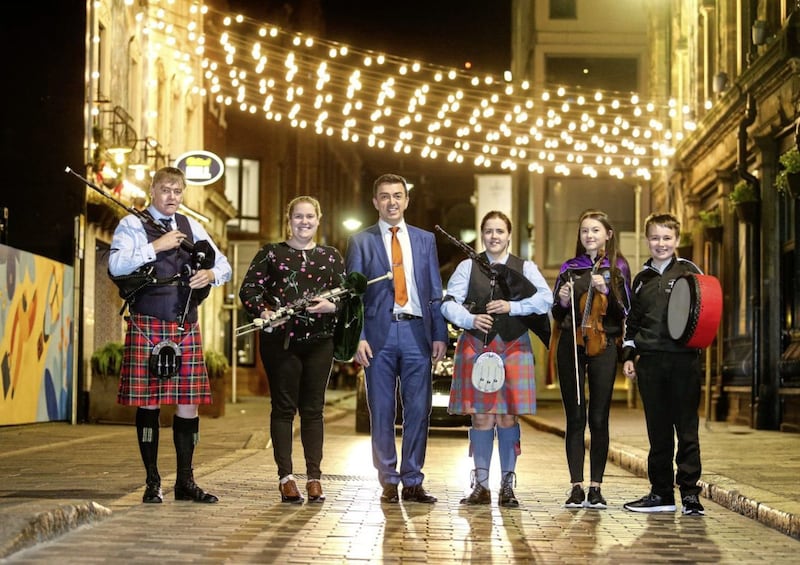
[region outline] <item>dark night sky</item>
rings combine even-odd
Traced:
[[[379,50],[431,63],[462,68],[465,61],[472,61],[475,72],[500,74],[510,66],[510,0],[410,0],[403,2],[381,2],[377,0],[321,0],[327,27],[327,38],[370,49]]]
[[[465,61],[471,61],[476,74],[500,74],[510,66],[510,20],[511,0],[407,0],[400,2],[386,2],[382,0],[320,0],[326,28],[325,38],[341,42],[358,48],[384,52],[447,67],[463,68]],[[229,0],[230,9],[244,12],[256,18],[269,18],[271,13],[282,12],[281,1],[247,0]]]

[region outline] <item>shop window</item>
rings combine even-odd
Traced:
[[[228,221],[228,227],[246,232],[258,233],[260,229],[259,210],[260,200],[260,161],[230,157],[225,160],[226,171],[225,178],[225,197],[240,211],[237,217]]]

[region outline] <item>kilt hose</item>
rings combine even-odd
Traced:
[[[212,400],[209,380],[204,360],[201,336],[198,323],[185,324],[185,331],[179,331],[177,322],[160,320],[149,316],[131,313],[128,320],[118,397],[118,404],[136,406],[150,406],[158,404],[174,405],[211,404]],[[179,374],[172,378],[162,379],[149,375],[149,361],[153,347],[166,338],[177,343],[181,351],[181,364]]]

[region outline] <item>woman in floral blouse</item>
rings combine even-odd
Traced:
[[[319,201],[309,196],[299,196],[287,205],[287,238],[284,242],[266,244],[255,256],[244,278],[239,295],[246,310],[254,318],[270,319],[273,311],[282,306],[311,299],[310,304],[276,327],[260,332],[260,354],[268,379],[271,398],[271,434],[282,502],[302,504],[304,500],[293,477],[292,452],[292,432],[294,415],[300,413],[300,434],[305,456],[307,478],[306,491],[309,502],[321,502],[325,500],[320,481],[323,450],[323,411],[327,384],[332,366],[337,305],[329,300],[313,298],[326,291],[343,285],[346,266],[340,252],[335,247],[316,245],[315,237],[322,216]]]

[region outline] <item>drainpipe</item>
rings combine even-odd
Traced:
[[[764,420],[764,411],[769,409],[768,403],[762,404],[760,369],[761,358],[760,339],[761,307],[760,303],[761,289],[761,262],[760,258],[755,258],[755,251],[760,250],[760,229],[754,225],[750,225],[752,237],[750,258],[750,285],[752,292],[750,300],[752,315],[752,356],[751,427],[758,429],[760,421]],[[745,116],[740,123],[738,133],[737,172],[739,177],[751,184],[760,196],[760,180],[747,170],[747,143],[748,139],[747,128],[755,122],[757,112],[755,103],[752,93],[747,93]],[[763,254],[758,253],[758,257]]]
[[[759,179],[747,171],[747,143],[748,137],[747,132],[747,128],[755,122],[757,111],[755,102],[752,93],[746,94],[746,109],[745,118],[740,122],[738,134],[737,172],[740,177],[754,186],[756,193],[760,193],[760,184]]]

